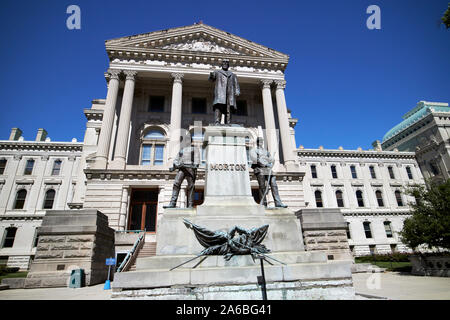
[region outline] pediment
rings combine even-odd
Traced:
[[[207,25],[201,23],[188,26],[175,28],[137,35],[119,38],[105,41],[106,49],[110,57],[118,52],[129,52],[135,55],[158,54],[187,54],[223,58],[227,56],[238,57],[240,59],[266,61],[286,65],[289,59],[288,55],[240,37]]]

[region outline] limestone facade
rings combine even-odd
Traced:
[[[281,199],[294,212],[306,208],[315,208],[314,192],[321,189],[324,207],[337,208],[335,192],[342,189],[344,205],[341,209],[350,225],[350,247],[355,254],[367,254],[374,245],[377,251],[386,252],[395,245],[396,250],[404,249],[396,233],[401,229],[403,219],[408,216],[407,198],[402,194],[405,206],[398,208],[394,192],[411,183],[424,181],[413,152],[297,149],[294,129],[298,120],[292,116],[284,91],[286,86],[285,71],[289,59],[288,55],[201,23],[189,26],[108,40],[105,44],[109,62],[105,77],[108,90],[105,98],[92,100],[91,107],[83,110],[87,121],[83,142],[52,142],[47,139],[45,130],[39,130],[36,142],[22,141],[20,128],[12,128],[10,140],[0,142],[0,159],[6,159],[6,168],[0,175],[0,256],[8,257],[8,264],[26,268],[30,257],[34,255],[35,234],[45,213],[43,203],[47,189],[54,188],[56,192],[53,209],[95,209],[107,215],[110,227],[118,231],[147,229],[146,241],[156,241],[157,223],[164,213],[163,206],[170,200],[175,172],[168,171],[179,148],[179,141],[184,131],[189,131],[196,145],[202,147],[204,130],[213,120],[213,83],[208,81],[209,73],[220,66],[223,59],[230,59],[230,70],[237,75],[242,94],[237,98],[239,113],[233,115],[232,121],[249,129],[250,134],[245,140],[247,150],[255,146],[257,137],[264,136],[266,146],[275,158],[274,174],[277,178]],[[196,181],[197,200],[200,204],[205,184],[204,157]],[[6,229],[11,226],[18,228],[12,248],[4,248]],[[21,188],[27,191],[24,209],[13,209],[17,193]],[[362,223],[367,220],[372,223],[372,239],[365,238]],[[393,238],[386,238],[383,224],[386,220],[392,222]],[[35,159],[33,174],[23,174],[29,157]],[[51,175],[54,159],[60,159],[62,163],[59,175]],[[374,190],[382,190],[384,208],[377,207]],[[186,207],[185,183],[179,197],[177,207]],[[357,207],[356,190],[363,191],[364,207]],[[367,170],[373,163],[378,177],[373,180]],[[256,191],[259,186],[250,169],[252,191]],[[145,192],[152,200],[141,202],[138,198],[139,192]],[[393,166],[396,179],[388,179],[387,166]],[[338,178],[331,178],[330,165],[336,165]],[[318,178],[311,178],[311,164],[316,164]],[[358,179],[351,179],[350,165],[355,165]],[[405,172],[407,166],[411,168],[413,179],[409,179]],[[273,200],[268,192],[268,205],[273,207]]]
[[[19,128],[13,128],[11,133],[10,140],[0,140],[0,160],[2,164],[0,170],[0,259],[9,266],[27,269],[36,251],[37,237],[36,228],[40,226],[43,218],[47,210],[59,209],[60,210],[69,209],[68,205],[72,200],[77,180],[77,174],[82,153],[82,144],[74,140],[70,142],[53,142],[46,136],[46,131],[40,128],[35,141],[25,141]]]
[[[412,197],[405,195],[405,188],[412,185],[424,183],[423,177],[413,152],[407,152],[372,150],[349,150],[305,149],[301,146],[297,151],[300,167],[305,173],[303,184],[306,208],[340,208],[349,226],[348,235],[350,249],[354,255],[366,255],[373,252],[382,253],[389,253],[393,251],[408,251],[399,238],[398,232],[402,230],[404,219],[410,215],[409,202],[414,201]]]

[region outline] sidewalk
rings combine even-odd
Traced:
[[[111,296],[111,290],[103,290],[104,283],[92,286],[80,288],[48,288],[26,289],[9,289],[0,291],[0,300],[109,300]]]
[[[384,297],[393,300],[450,300],[450,278],[436,277],[428,277],[414,276],[391,272],[383,273],[359,273],[353,274],[353,280],[356,293],[380,297]],[[111,290],[103,290],[104,284],[99,284],[91,287],[75,288],[50,288],[28,289],[11,289],[0,291],[0,300],[109,300],[111,296]],[[365,299],[360,296],[356,299]]]
[[[352,276],[356,293],[360,293],[375,296],[384,297],[393,300],[450,300],[450,278],[442,277],[436,277],[414,276],[406,274],[402,274],[397,272],[386,272],[382,273],[357,273]]]

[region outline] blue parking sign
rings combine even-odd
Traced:
[[[106,265],[114,265],[112,266],[116,265],[116,259],[114,258],[107,258],[106,261]]]

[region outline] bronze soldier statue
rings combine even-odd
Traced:
[[[258,182],[259,188],[260,201],[267,207],[266,195],[268,190],[269,185],[270,187],[275,204],[275,207],[279,207],[286,208],[287,206],[282,203],[279,195],[278,188],[276,181],[276,176],[272,174],[272,169],[274,162],[274,158],[270,154],[268,150],[263,147],[264,140],[261,138],[257,138],[257,147],[251,150],[249,155],[252,163],[252,167],[256,176]],[[265,185],[267,180],[267,186]]]
[[[186,179],[187,181],[187,195],[188,199],[187,208],[192,208],[194,199],[194,188],[196,177],[198,167],[200,163],[200,152],[199,148],[192,145],[192,140],[189,136],[189,145],[181,149],[177,156],[173,162],[173,167],[168,170],[172,172],[176,169],[179,170],[175,178],[172,195],[169,205],[162,207],[165,208],[174,208],[176,204],[179,193],[183,180]]]
[[[229,60],[224,59],[222,63],[222,69],[210,73],[209,80],[211,81],[215,81],[215,85],[213,107],[215,120],[214,121],[214,125],[220,125],[222,114],[225,114],[225,124],[231,124],[231,112],[236,112],[237,108],[236,99],[235,97],[240,95],[240,90],[236,75],[233,72],[229,71]]]

